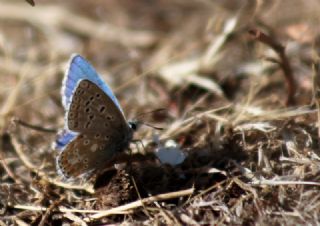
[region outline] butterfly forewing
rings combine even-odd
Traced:
[[[120,130],[125,132],[129,129],[126,121],[122,113],[119,109],[114,103],[111,98],[106,95],[97,85],[92,82],[88,80],[81,80],[73,94],[73,98],[71,102],[68,114],[67,113],[68,128],[73,131],[80,132],[86,132],[100,130],[98,131],[116,130]]]
[[[126,149],[132,139],[133,131],[126,121],[120,105],[117,100],[112,91],[96,72],[92,66],[80,55],[74,55],[71,59],[62,87],[62,99],[63,105],[66,111],[66,126],[59,134],[54,147],[60,151],[57,157],[57,167],[59,172],[66,178],[74,178],[82,175],[86,176],[112,162],[113,157],[118,153]]]
[[[68,129],[80,134],[67,144],[57,158],[57,163],[59,171],[66,177],[75,177],[92,172],[102,167],[110,161],[115,154],[125,149],[132,138],[132,132],[122,113],[109,96],[105,93],[94,83],[88,80],[81,80],[73,94],[72,100],[67,115]]]

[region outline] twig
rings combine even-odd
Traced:
[[[98,219],[109,215],[120,214],[127,214],[129,210],[142,206],[144,204],[146,204],[157,201],[170,199],[184,196],[191,195],[194,191],[193,187],[192,189],[188,189],[180,191],[157,195],[140,200],[121,206],[107,210],[102,211],[96,210],[88,210],[74,209],[70,209],[63,207],[58,207],[57,210],[63,213],[91,213],[95,214],[83,219],[84,221],[89,222],[94,219]],[[32,211],[47,211],[49,208],[39,206],[21,205],[14,205],[13,208],[18,209],[20,209]]]
[[[61,203],[64,198],[63,196],[62,198],[61,198],[57,201],[53,202],[49,208],[47,208],[45,213],[42,217],[41,222],[40,220],[39,226],[43,226],[46,225],[47,222],[46,222],[48,218],[54,209]]]
[[[42,132],[52,133],[56,133],[57,131],[57,129],[50,129],[35,125],[32,125],[17,118],[14,118],[13,121],[15,123],[31,129],[36,130]]]
[[[19,158],[26,167],[30,170],[34,172],[38,172],[38,168],[34,165],[24,153],[25,145],[24,147],[12,133],[11,140],[11,141],[15,151],[17,154]]]
[[[74,225],[78,225],[78,224],[82,226],[87,226],[87,223],[85,222],[79,217],[72,213],[68,212],[69,213],[65,213],[63,216],[69,219],[75,223],[79,223]]]
[[[135,180],[133,176],[131,176],[131,180],[133,184],[136,191],[137,197],[138,195],[139,200],[142,200],[140,193],[136,184]],[[148,211],[145,205],[144,204],[143,202],[142,205],[142,206],[146,215],[150,218],[151,218],[151,216]]]
[[[296,85],[294,80],[293,73],[291,66],[287,57],[285,53],[285,48],[273,38],[270,36],[257,29],[251,29],[250,31],[249,29],[249,34],[256,40],[267,45],[273,49],[279,56],[280,60],[280,62],[278,62],[280,66],[283,71],[284,75],[287,85],[288,89],[288,93],[286,103],[287,107],[288,106],[294,105],[295,102],[294,97],[296,90]]]
[[[254,185],[269,185],[273,186],[286,185],[309,185],[320,186],[320,184],[319,182],[305,181],[283,181],[269,180],[263,179],[265,180],[254,181],[249,184]]]
[[[181,132],[187,129],[189,129],[193,122],[197,120],[198,119],[202,119],[202,117],[212,118],[218,121],[222,121],[224,123],[228,123],[228,119],[222,117],[215,114],[214,113],[219,111],[227,109],[231,107],[231,103],[227,105],[216,109],[210,109],[206,111],[198,113],[197,115],[191,116],[188,118],[182,121],[178,121],[174,123],[161,135],[161,139],[164,139],[171,136],[176,133],[177,133],[177,131]]]
[[[155,201],[165,200],[184,196],[191,195],[194,191],[194,188],[189,189],[176,192],[172,192],[164,194],[157,195],[140,200],[121,206],[100,212],[84,219],[87,223],[95,219],[97,219],[114,214],[120,211],[125,211],[142,206],[145,204],[151,203]]]
[[[44,212],[42,211],[47,211],[48,208],[40,206],[22,205],[14,205],[13,208],[18,209],[33,211],[35,211],[40,212],[38,211]],[[99,213],[99,211],[97,210],[88,210],[74,209],[70,209],[63,207],[58,207],[57,210],[63,213],[95,213]]]
[[[94,194],[94,192],[95,192],[92,184],[84,185],[75,185],[67,183],[62,182],[54,179],[48,178],[47,177],[48,182],[58,187],[65,188],[65,189],[78,190],[84,191],[90,194]]]
[[[35,6],[35,2],[32,0],[24,0],[27,2],[32,6]]]
[[[12,144],[19,158],[22,162],[30,171],[34,172],[42,178],[54,185],[68,189],[77,190],[82,190],[92,194],[94,193],[94,190],[92,186],[88,186],[74,185],[69,184],[58,181],[47,177],[46,173],[42,171],[32,163],[29,159],[25,154],[23,149],[25,148],[17,139],[12,133],[11,139],[12,143]]]
[[[317,55],[314,60],[312,77],[313,87],[313,100],[311,100],[315,103],[317,110],[317,119],[318,135],[318,139],[320,139],[320,63],[319,56]]]
[[[5,171],[8,175],[10,177],[17,183],[22,183],[22,182],[14,173],[10,168],[6,162],[4,155],[3,156],[3,152],[4,151],[0,150],[0,162]]]

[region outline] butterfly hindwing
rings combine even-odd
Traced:
[[[76,137],[78,133],[74,132],[71,131],[65,128],[61,130],[60,130],[57,135],[56,139],[52,146],[53,149],[55,150],[62,151],[65,147],[71,141]]]
[[[84,133],[79,135],[68,144],[62,152],[61,151],[57,158],[57,163],[58,171],[62,173],[66,177],[76,177],[83,174],[89,173],[101,168],[111,160],[114,155],[122,151],[127,148],[130,141],[132,137],[122,131],[114,131],[110,130],[110,131],[101,132],[97,131],[93,133]]]

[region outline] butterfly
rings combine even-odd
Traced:
[[[118,153],[123,151],[128,148],[138,125],[135,121],[131,122],[127,122],[122,109],[117,99],[110,88],[101,78],[90,63],[85,60],[82,56],[75,54],[71,57],[63,82],[61,91],[62,99],[62,104],[65,110],[65,125],[63,130],[59,132],[53,146],[58,152],[56,163],[58,173],[66,178],[73,178],[90,175],[97,170],[101,168]]]

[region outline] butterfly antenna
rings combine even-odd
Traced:
[[[157,130],[163,130],[164,128],[154,126],[148,123],[142,122],[140,120],[140,123],[147,126]]]
[[[35,125],[30,124],[19,119],[20,118],[15,118],[11,120],[13,121],[12,122],[18,125],[20,125],[27,128],[42,132],[51,133],[55,133],[58,131],[55,129],[45,128],[41,126]]]
[[[138,119],[145,115],[157,112],[165,111],[168,110],[164,108],[160,108],[158,109],[157,109],[150,111],[138,114],[136,118]]]

